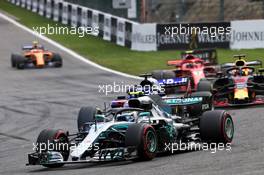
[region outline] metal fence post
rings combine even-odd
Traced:
[[[220,7],[219,11],[220,9],[219,14],[219,21],[224,21],[224,0],[220,0]]]

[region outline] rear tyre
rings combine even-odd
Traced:
[[[127,130],[125,137],[125,145],[128,147],[135,147],[137,154],[139,160],[152,160],[156,155],[157,150],[158,146],[157,138],[156,133],[154,129],[151,125],[144,123],[137,123],[130,125]]]
[[[175,78],[175,73],[173,71],[167,70],[163,72],[163,77],[164,79]]]
[[[201,116],[200,121],[200,129],[201,139],[204,141],[214,143],[222,143],[226,144],[227,143],[231,143],[234,135],[234,124],[232,118],[226,111],[222,110],[217,110],[215,111],[207,111]]]
[[[200,80],[197,87],[197,91],[201,92],[202,91],[212,92],[213,89],[212,84],[210,81],[206,80]]]
[[[48,129],[44,129],[46,130],[41,131],[37,139],[37,149],[38,153],[41,149],[42,152],[53,151],[59,152],[62,156],[63,157],[63,161],[67,161],[70,153],[69,148],[69,142],[68,138],[66,134],[63,130]],[[42,165],[49,168],[54,168],[61,167],[65,164],[58,164],[54,163],[56,164],[50,164]],[[43,149],[42,145],[44,145],[46,149],[44,151]]]
[[[152,73],[152,77],[158,80],[163,79],[175,78],[175,73],[173,71],[167,70],[161,70],[161,71],[159,70],[157,71],[153,71]]]
[[[152,77],[157,80],[158,80],[162,79],[163,71],[157,70],[152,72]]]
[[[56,53],[53,54],[52,62],[54,62],[54,66],[59,68],[60,67],[64,66],[63,65],[63,61],[60,55]]]

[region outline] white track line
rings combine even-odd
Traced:
[[[124,77],[136,79],[142,79],[139,77],[135,76],[124,73],[107,68],[97,64],[89,60],[75,52],[70,49],[67,48],[43,35],[40,34],[19,23],[11,18],[0,12],[0,17],[8,21],[16,26],[33,35],[43,40],[60,49],[65,52],[82,61],[92,66],[105,71],[119,75]]]

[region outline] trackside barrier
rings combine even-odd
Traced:
[[[99,27],[99,37],[103,38],[103,39],[108,41],[115,42],[117,45],[129,47],[131,46],[131,39],[132,25],[137,23],[132,21],[109,14],[96,10],[85,7],[60,0],[7,0],[10,2],[19,6],[23,7],[36,13],[47,18],[52,19],[56,22],[75,27],[79,27],[81,26],[88,27],[88,26],[93,28]]]
[[[106,13],[86,7],[59,0],[6,0],[9,2],[18,6],[20,6],[52,20],[69,26],[78,27],[82,26],[87,27],[99,27],[99,37],[107,41],[115,42],[118,45],[127,47],[133,50],[144,51],[169,50],[184,49],[188,49],[192,46],[200,48],[229,48],[233,49],[254,48],[264,48],[264,20],[249,20],[239,21],[207,23],[174,24],[158,24],[154,23],[148,24],[142,24],[123,18]],[[213,36],[210,34],[199,34],[195,35],[187,34],[178,34],[174,35],[166,34],[169,28],[180,28],[181,26],[188,27],[206,27],[212,29],[222,27],[224,28],[224,33]],[[228,28],[232,30],[228,34]]]

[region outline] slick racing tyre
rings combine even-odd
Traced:
[[[77,125],[79,132],[85,130],[85,124],[88,123],[95,122],[95,116],[96,114],[100,114],[101,113],[99,109],[94,107],[89,106],[87,107],[82,107],[79,112],[77,121]],[[101,121],[96,120],[99,122]]]
[[[58,68],[63,66],[63,61],[60,55],[56,53],[53,54],[52,62],[53,62],[55,67],[59,67]]]
[[[63,161],[67,161],[70,153],[69,148],[69,141],[66,133],[62,130],[48,129],[46,129],[41,131],[37,139],[37,151],[43,153],[47,152],[48,151],[54,151],[58,152],[62,155],[63,159]],[[59,164],[53,163],[55,164],[43,164],[43,166],[51,168],[54,168],[63,166],[63,164]]]
[[[16,67],[17,57],[18,59],[19,55],[12,54],[11,57],[11,67],[14,68]]]
[[[149,160],[153,159],[156,155],[157,150],[158,146],[157,138],[156,133],[154,129],[151,125],[144,123],[136,123],[131,125],[130,125],[127,130],[125,137],[125,145],[128,147],[135,147],[137,154],[139,160]]]
[[[18,69],[24,69],[26,65],[27,59],[25,57],[18,55],[14,55],[11,59],[13,58],[12,67],[14,64],[14,68],[15,67]]]
[[[153,71],[152,73],[152,77],[157,80],[164,79],[175,78],[175,73],[173,71],[167,70],[160,70],[162,71],[156,70],[158,71]]]
[[[208,111],[204,112],[200,119],[200,133],[202,141],[204,141],[214,143],[222,143],[226,144],[227,143],[231,143],[234,135],[234,124],[232,118],[226,111],[222,110],[216,110],[214,111]]]
[[[200,91],[198,92],[203,91],[212,92],[213,89],[212,84],[210,81],[206,80],[200,80],[197,86],[197,91]]]

